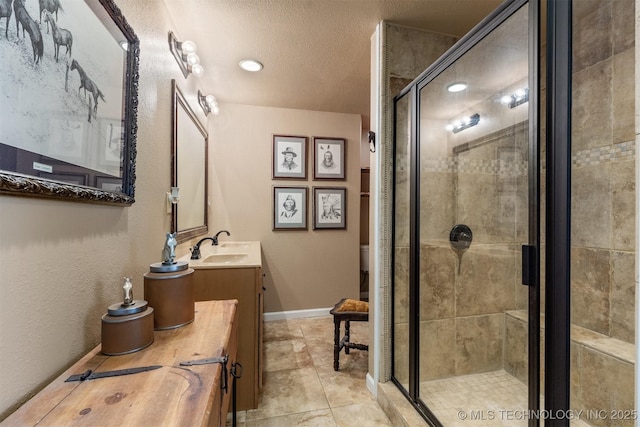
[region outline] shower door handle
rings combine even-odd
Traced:
[[[537,286],[538,284],[539,271],[538,260],[538,252],[537,247],[528,245],[522,245],[522,284],[529,286]]]

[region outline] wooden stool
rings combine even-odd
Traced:
[[[368,303],[363,301],[359,301],[343,298],[330,311],[334,319],[334,370],[338,372],[339,366],[339,359],[340,351],[345,347],[345,354],[349,354],[351,348],[368,351],[368,345],[354,343],[350,342],[350,321],[368,321]],[[345,323],[345,336],[340,340],[340,325],[343,320]]]

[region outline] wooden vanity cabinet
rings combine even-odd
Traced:
[[[112,357],[101,353],[101,345],[97,346],[7,418],[0,423],[1,427],[48,426],[178,426],[221,427],[225,425],[233,394],[233,382],[229,371],[236,360],[238,308],[236,300],[196,302],[194,322],[182,327],[154,332],[154,343],[141,351]],[[133,374],[81,381],[66,382],[70,376],[84,373],[91,369],[97,373],[158,365],[157,369]],[[226,371],[220,363],[182,366],[181,362],[210,358],[218,358],[226,355],[228,359]]]
[[[196,269],[194,276],[194,286],[195,300],[200,301],[234,299],[238,300],[238,343],[237,360],[243,367],[241,378],[237,380],[237,410],[257,409],[259,392],[262,387],[263,321],[263,281],[262,270],[259,266],[247,268],[230,268]]]

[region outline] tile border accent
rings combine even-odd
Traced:
[[[577,151],[572,154],[572,166],[576,167],[597,165],[606,162],[610,161],[633,160],[635,156],[635,141],[632,140],[618,143],[606,146]]]
[[[508,162],[498,159],[464,159],[454,156],[423,160],[421,166],[421,171],[428,173],[463,173],[497,175],[504,177],[514,177],[527,175],[527,162],[519,159],[515,162]],[[623,161],[630,161],[635,158],[636,150],[636,141],[626,141],[606,146],[577,151],[572,153],[572,167],[593,166],[608,162]]]

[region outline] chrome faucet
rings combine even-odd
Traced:
[[[208,240],[212,240],[212,245],[217,245],[217,236],[215,237],[206,237],[201,239],[195,244],[191,250],[191,259],[193,260],[201,259],[200,246],[204,241]]]
[[[229,235],[230,237],[230,233],[226,230],[222,230],[218,232],[217,232],[213,238],[213,245],[218,245],[218,236],[222,233],[226,233],[228,237]]]

